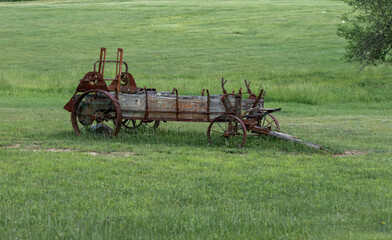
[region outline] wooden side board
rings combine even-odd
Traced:
[[[145,92],[141,92],[134,94],[119,93],[118,98],[122,112],[123,118],[138,118],[143,119],[146,115],[146,110],[148,109],[147,118],[153,120],[173,120],[196,121],[210,121],[216,117],[217,117],[227,111],[221,99],[221,95],[209,95],[209,102],[207,96],[185,95],[179,95],[176,98],[176,94],[169,92],[148,92],[147,97]],[[253,100],[241,100],[242,109],[245,110],[251,108],[254,102]],[[228,100],[233,107],[235,104],[235,95],[228,95]],[[146,105],[146,98],[148,103]]]

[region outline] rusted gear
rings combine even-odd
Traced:
[[[98,72],[88,72],[88,74],[87,72],[81,81],[80,79],[80,82],[76,90],[76,92],[83,92],[96,89],[103,90],[107,91],[108,89],[104,79],[103,80],[103,76]]]

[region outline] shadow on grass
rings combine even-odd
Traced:
[[[50,146],[62,144],[61,148],[70,148],[84,150],[105,152],[134,149],[143,149],[175,147],[186,148],[197,148],[223,152],[228,153],[245,153],[249,151],[259,151],[263,152],[268,151],[284,152],[290,154],[299,154],[303,153],[312,154],[328,154],[328,152],[310,148],[303,145],[297,144],[272,137],[263,135],[257,136],[248,136],[244,149],[211,143],[207,141],[206,131],[189,129],[173,129],[161,128],[155,129],[148,127],[142,127],[136,130],[121,129],[120,133],[114,137],[109,137],[98,134],[91,133],[76,137],[75,133],[71,130],[54,133],[50,133],[46,136]],[[335,149],[334,153],[339,151]]]

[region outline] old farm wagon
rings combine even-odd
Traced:
[[[70,100],[64,107],[67,111],[71,112],[71,120],[74,131],[78,135],[93,131],[112,136],[116,135],[122,127],[134,130],[142,125],[148,124],[156,128],[161,121],[171,121],[204,122],[209,123],[207,130],[207,142],[233,146],[244,147],[248,136],[264,134],[293,141],[301,142],[316,148],[321,148],[320,146],[302,141],[281,132],[279,123],[272,113],[280,110],[280,108],[264,108],[264,97],[265,93],[262,89],[256,96],[250,89],[250,83],[244,82],[248,91],[228,92],[225,88],[226,81],[222,78],[221,84],[222,94],[210,94],[208,90],[203,90],[200,96],[190,95],[179,95],[177,89],[167,92],[157,91],[153,88],[141,88],[137,86],[132,74],[128,72],[128,65],[123,60],[123,50],[119,48],[117,52],[117,59],[113,61],[106,61],[106,48],[101,48],[100,59],[95,62],[93,71],[86,74],[80,81],[75,93]],[[104,79],[105,67],[107,63],[115,64],[115,79]]]

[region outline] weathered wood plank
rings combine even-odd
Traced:
[[[148,114],[149,118],[160,119],[176,119],[177,116],[176,111],[176,95],[171,92],[148,92],[148,106],[149,112]],[[191,113],[179,113],[177,118],[198,121],[208,121],[207,111],[208,113],[207,104],[207,96],[185,95],[178,95],[178,106],[179,112],[193,112]],[[145,92],[140,92],[135,94],[119,93],[119,101],[122,111],[123,117],[138,118],[142,118],[145,116],[146,104],[146,96]],[[222,114],[218,113],[227,112],[222,102],[220,93],[216,95],[210,95],[209,112],[211,112],[209,118],[212,119]],[[254,102],[253,100],[241,100],[242,110],[251,108]],[[228,95],[229,102],[234,106],[235,104],[235,95]]]

